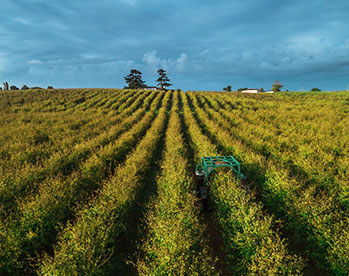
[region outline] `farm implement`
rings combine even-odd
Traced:
[[[246,178],[241,172],[240,163],[232,156],[213,156],[211,157],[202,157],[202,162],[197,165],[195,170],[196,178],[196,193],[202,202],[204,211],[208,209],[208,192],[209,188],[208,184],[209,176],[216,168],[225,167],[231,168],[235,175],[239,180],[241,184],[245,184]]]

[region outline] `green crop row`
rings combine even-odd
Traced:
[[[164,102],[158,113],[158,114],[151,127],[143,139],[136,148],[127,158],[124,163],[116,168],[114,176],[103,184],[99,190],[95,199],[93,199],[83,208],[78,213],[75,221],[66,227],[59,236],[59,241],[54,250],[54,258],[47,257],[42,260],[40,274],[45,275],[105,275],[107,271],[112,269],[113,263],[108,261],[118,255],[118,244],[122,235],[128,229],[127,216],[129,211],[135,203],[135,199],[139,190],[141,189],[145,175],[151,168],[154,153],[159,143],[163,136],[166,123],[167,111],[170,101],[170,93],[166,93]]]
[[[289,171],[284,169],[278,162],[271,159],[267,159],[264,155],[253,150],[240,140],[235,138],[234,129],[229,128],[229,123],[218,112],[206,105],[201,109],[195,98],[190,96],[201,124],[216,141],[225,154],[232,154],[241,161],[242,166],[248,177],[250,184],[256,188],[265,205],[282,221],[286,234],[292,237],[292,242],[298,250],[302,248],[302,255],[314,262],[319,269],[337,275],[344,275],[349,266],[346,255],[349,249],[347,241],[349,236],[348,221],[348,216],[336,206],[334,198],[318,191],[316,184],[308,185],[297,178],[292,177]]]
[[[0,225],[1,230],[0,235],[3,235],[4,242],[0,244],[0,271],[5,271],[13,273],[19,272],[26,266],[34,262],[33,257],[44,249],[48,250],[54,241],[58,230],[75,211],[75,205],[78,206],[87,201],[90,193],[100,186],[102,181],[108,177],[117,169],[117,164],[121,162],[129,151],[131,151],[138,141],[146,132],[150,124],[153,120],[156,114],[155,113],[162,99],[162,95],[158,94],[157,98],[151,103],[151,111],[146,113],[132,128],[113,140],[94,154],[71,175],[66,178],[54,177],[47,179],[36,193],[26,197],[25,200],[18,202],[17,210]]]
[[[56,154],[46,162],[46,166],[32,169],[31,166],[12,172],[15,176],[12,181],[8,178],[2,178],[2,183],[0,191],[0,214],[7,214],[15,204],[16,201],[20,201],[22,197],[32,191],[36,191],[40,183],[44,181],[45,179],[55,177],[58,175],[63,177],[68,175],[74,171],[81,163],[89,158],[92,153],[96,152],[102,147],[106,146],[114,140],[121,134],[132,127],[132,125],[144,116],[146,110],[151,103],[156,94],[156,92],[149,97],[145,99],[145,95],[143,95],[133,102],[133,104],[113,120],[113,124],[103,133],[92,139],[74,146],[74,148],[70,149],[68,148],[62,152]],[[138,109],[139,105],[143,103],[143,108]]]
[[[340,205],[345,208],[348,208],[349,200],[349,186],[347,182],[349,175],[349,157],[343,153],[349,151],[348,142],[349,135],[348,128],[344,126],[349,124],[348,118],[332,111],[328,113],[328,106],[323,107],[319,110],[315,111],[296,111],[297,115],[288,115],[294,113],[294,108],[287,111],[280,107],[275,111],[264,110],[264,116],[268,116],[268,114],[278,114],[280,118],[276,124],[274,119],[272,126],[268,120],[258,120],[256,112],[249,112],[244,114],[250,118],[248,121],[241,118],[237,113],[227,109],[227,107],[222,108],[218,100],[211,97],[205,97],[206,102],[220,113],[229,122],[227,126],[234,125],[235,132],[234,135],[242,140],[257,151],[281,163],[290,170],[293,174],[303,178],[309,183],[316,183],[319,188],[338,199]],[[307,129],[311,122],[314,126],[312,128],[317,128],[316,133]],[[302,113],[308,114],[308,120],[305,119]],[[299,124],[306,125],[306,128],[301,128]],[[292,120],[295,125],[288,125]],[[321,119],[326,115],[326,120]],[[285,114],[282,116],[278,113]],[[281,121],[289,123],[281,123]],[[274,127],[278,124],[278,128]],[[294,118],[285,117],[290,116]]]
[[[0,102],[1,110],[7,111],[19,112],[21,111],[29,113],[34,112],[44,112],[48,109],[44,108],[54,103],[56,104],[64,102],[68,103],[80,98],[86,94],[95,96],[101,93],[98,91],[91,92],[91,90],[71,89],[68,89],[65,90],[54,90],[40,91],[36,90],[14,91],[9,92],[7,91],[0,92]]]
[[[348,181],[349,165],[348,92],[328,93],[284,93],[248,95],[240,93],[211,93],[151,92],[144,90],[91,89],[55,89],[49,90],[0,91],[0,207],[0,275],[128,275],[128,270],[137,270],[140,275],[328,275],[347,275],[349,268],[349,218],[348,214],[349,186]],[[247,177],[247,182],[240,183],[229,170],[218,169],[211,174],[208,182],[211,212],[200,213],[200,203],[193,193],[193,168],[202,156],[233,155],[241,164],[242,171]],[[163,146],[162,162],[158,163]]]
[[[110,112],[106,114],[87,112],[77,114],[75,113],[65,112],[59,115],[55,112],[50,113],[38,112],[34,114],[7,112],[2,118],[0,125],[0,131],[5,134],[0,138],[1,143],[0,146],[1,163],[2,172],[6,169],[13,167],[23,169],[23,166],[30,165],[35,166],[42,166],[47,159],[54,153],[67,149],[70,146],[80,142],[80,141],[90,139],[97,135],[112,123],[116,113]]]
[[[186,157],[187,151],[181,131],[181,124],[178,107],[178,98],[179,94],[177,91],[174,96],[169,122],[166,134],[165,151],[163,155],[163,160],[161,164],[161,173],[157,179],[157,197],[151,202],[150,210],[146,217],[148,233],[145,238],[141,250],[144,257],[137,262],[137,268],[139,275],[217,275],[214,269],[213,262],[207,252],[207,246],[205,243],[205,239],[202,235],[203,229],[199,222],[199,211],[196,203],[196,199],[192,193],[193,187],[193,182],[188,171],[188,161]]]
[[[299,275],[303,268],[303,262],[300,257],[290,254],[287,249],[285,242],[274,229],[275,225],[273,221],[273,217],[268,215],[263,212],[263,206],[257,203],[254,195],[247,193],[243,186],[239,186],[232,175],[228,177],[221,176],[211,179],[209,183],[210,191],[210,197],[214,206],[216,206],[216,215],[223,234],[230,268],[235,275]],[[209,156],[222,155],[216,146],[212,144],[208,137],[204,136],[197,122],[190,109],[187,96],[183,96],[185,122],[188,127],[188,131],[192,141],[193,147],[197,162],[204,156]],[[196,107],[195,112],[198,112]]]

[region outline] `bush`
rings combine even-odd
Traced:
[[[13,85],[11,87],[10,85],[10,90],[19,90],[19,88]]]
[[[227,91],[228,92],[232,91],[232,89],[231,85],[226,86],[228,87],[223,88],[223,91]]]
[[[281,84],[277,79],[273,85],[272,83],[272,90],[273,92],[277,92],[281,91],[281,88],[285,85]]]
[[[240,92],[244,90],[247,90],[249,88],[240,88],[236,90],[239,92]]]

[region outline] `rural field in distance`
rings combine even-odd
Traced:
[[[233,92],[193,92],[102,89],[65,89],[54,90],[0,91],[0,275],[348,275],[349,267],[349,92],[284,92],[252,95]],[[231,171],[224,169],[214,171],[209,178],[209,211],[203,211],[200,200],[195,194],[195,168],[203,156],[234,156],[239,162],[246,180],[242,185]]]

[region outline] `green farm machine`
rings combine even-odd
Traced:
[[[202,162],[197,165],[195,170],[196,178],[196,193],[202,202],[204,211],[208,209],[208,190],[209,188],[208,183],[209,175],[213,172],[215,168],[226,167],[231,168],[231,169],[241,184],[245,184],[246,178],[241,172],[240,163],[232,156],[213,156],[211,157],[202,157]]]

